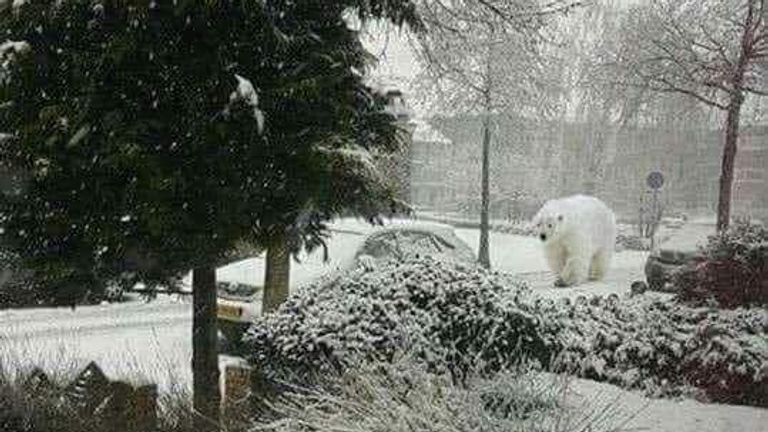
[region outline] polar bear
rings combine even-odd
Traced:
[[[554,285],[560,287],[577,285],[587,280],[598,280],[603,278],[609,267],[616,241],[616,224],[614,212],[600,200],[592,196],[575,195],[546,202],[533,219],[534,228],[543,244],[544,252],[549,267],[558,277]]]

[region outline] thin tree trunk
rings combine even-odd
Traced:
[[[739,132],[740,112],[743,101],[743,98],[738,95],[733,98],[728,110],[727,114],[724,149],[723,149],[717,217],[717,231],[721,232],[727,229],[730,223],[732,196],[732,188],[734,176],[734,168],[737,151],[737,145]]]
[[[481,195],[480,234],[478,260],[481,265],[486,268],[490,268],[489,237],[489,166],[490,162],[489,159],[491,135],[490,126],[490,113],[486,111],[483,123],[482,165],[481,174]]]
[[[217,304],[215,268],[211,267],[200,267],[193,270],[193,334],[192,338],[193,346],[192,366],[193,370],[193,407],[198,415],[195,419],[195,429],[200,432],[214,431],[218,429],[220,400],[217,336],[216,308]]]
[[[262,312],[271,312],[278,308],[287,298],[289,293],[290,277],[290,253],[288,249],[287,240],[284,234],[280,234],[273,238],[267,250],[265,278],[263,295]]]
[[[756,33],[758,27],[753,24],[762,18],[756,15],[762,10],[763,1],[749,0],[747,7],[747,12],[741,38],[741,52],[730,82],[731,88],[730,102],[727,108],[725,139],[722,160],[717,220],[717,229],[719,233],[726,230],[730,223],[732,199],[732,188],[734,176],[734,168],[737,151],[740,121],[740,114],[745,97],[744,88],[745,77],[750,63],[755,61]]]

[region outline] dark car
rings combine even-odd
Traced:
[[[701,257],[700,247],[706,242],[707,237],[715,233],[715,227],[713,223],[694,222],[683,226],[668,238],[662,242],[656,250],[652,251],[646,262],[645,273],[649,289],[654,291],[671,292],[676,291],[671,285],[673,274],[685,265],[695,261]]]

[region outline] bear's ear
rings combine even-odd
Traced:
[[[562,222],[564,220],[564,216],[561,214],[559,214],[557,218],[558,220],[558,221]]]

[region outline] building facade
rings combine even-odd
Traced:
[[[659,195],[667,213],[678,212],[693,216],[714,216],[717,207],[723,133],[717,130],[697,129],[627,128],[615,129],[599,125],[564,123],[532,123],[509,117],[500,116],[494,119],[493,142],[491,152],[491,212],[495,218],[528,217],[532,210],[548,199],[578,193],[594,194],[604,200],[624,219],[636,218],[643,198],[647,195],[646,176],[652,171],[660,171],[666,179]],[[417,129],[434,131],[414,135],[411,152],[411,171],[410,196],[417,207],[476,215],[479,209],[480,183],[481,120],[477,117],[433,118]],[[750,217],[768,221],[768,127],[743,128],[740,138],[733,190],[732,214],[736,217]]]

